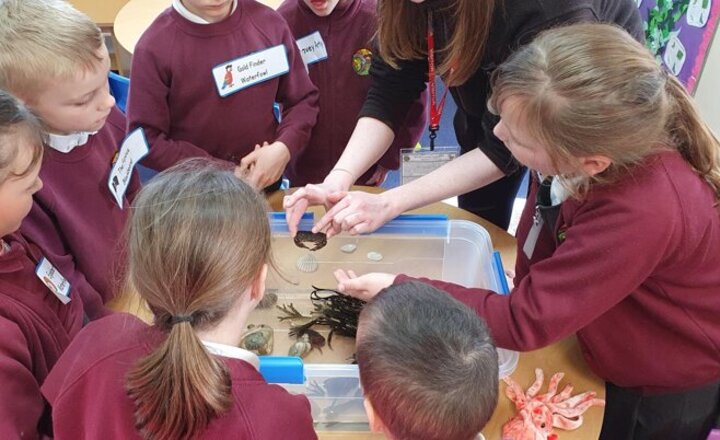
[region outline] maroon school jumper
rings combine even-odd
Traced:
[[[83,275],[96,291],[92,296],[83,296],[86,312],[90,318],[99,317],[101,305],[112,298],[117,288],[119,243],[129,214],[129,202],[141,186],[136,170],[127,189],[123,210],[119,207],[108,187],[108,180],[115,156],[125,136],[126,121],[124,115],[114,106],[102,130],[90,137],[85,145],[76,147],[66,154],[45,146],[45,154],[40,173],[44,186],[34,197],[34,203],[31,212],[24,220],[21,227],[22,234],[41,248],[44,253],[63,273],[73,266],[70,256],[74,259],[74,265],[80,274],[74,275],[70,272],[66,277],[71,283],[80,284]]]
[[[359,114],[370,86],[369,66],[363,56],[372,57],[370,41],[376,31],[376,0],[342,0],[328,17],[319,17],[301,0],[285,0],[277,11],[285,17],[296,40],[319,31],[328,55],[327,59],[311,63],[308,67],[310,78],[320,91],[320,113],[309,142],[310,147],[291,160],[286,173],[293,186],[322,182],[340,157],[356,125]],[[426,96],[424,92],[410,108],[404,123],[397,128],[393,144],[377,164],[356,181],[360,184],[365,183],[380,165],[388,169],[397,169],[399,165],[399,153],[401,148],[412,148],[419,140],[426,123],[425,112]]]
[[[132,315],[118,313],[91,323],[77,336],[44,383],[42,391],[52,407],[53,424],[55,439],[140,439],[134,424],[134,407],[124,388],[125,379],[132,366],[158,346],[164,336],[154,327],[150,327]],[[304,396],[293,396],[279,386],[267,384],[251,364],[239,359],[220,357],[231,375],[233,403],[227,412],[212,421],[200,439],[214,439],[233,438],[247,440],[304,440],[317,438],[313,428],[309,402]]]
[[[151,151],[142,164],[162,171],[186,157],[212,156],[227,162],[228,166],[235,165],[259,143],[280,141],[287,145],[292,157],[305,148],[317,116],[317,90],[308,77],[293,38],[284,20],[273,10],[252,0],[238,0],[237,7],[230,17],[218,23],[200,24],[190,22],[172,8],[168,8],[153,22],[140,39],[134,51],[128,113],[130,131],[139,126],[145,128]],[[290,72],[240,90],[223,98],[219,93],[212,75],[213,68],[249,54],[283,44],[286,49]],[[279,125],[273,113],[273,102],[281,102],[283,109],[282,121]],[[235,82],[240,81],[241,73],[233,71]]]
[[[720,380],[720,215],[710,186],[695,174],[677,152],[663,152],[647,159],[645,165],[632,168],[621,182],[605,187],[592,188],[584,202],[568,199],[562,204],[553,234],[543,228],[530,262],[522,249],[531,226],[537,187],[535,183],[519,226],[515,287],[509,296],[501,296],[482,289],[471,289],[436,281],[430,283],[447,291],[486,319],[497,346],[524,351],[546,346],[576,332],[584,356],[593,371],[604,380],[648,394],[682,391]],[[396,282],[409,279],[401,275]]]
[[[38,248],[29,244],[17,234],[4,238],[11,250],[0,256],[0,391],[0,438],[5,439],[23,438],[32,439],[40,437],[38,424],[45,406],[40,390],[40,386],[50,370],[82,326],[83,318],[83,302],[71,291],[69,304],[64,304],[35,276],[35,266],[42,256]]]

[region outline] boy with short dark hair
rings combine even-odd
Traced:
[[[422,283],[413,281],[392,285],[383,290],[365,306],[360,316],[357,337],[357,358],[367,411],[373,431],[383,432],[387,437],[396,440],[473,440],[489,420],[497,404],[498,392],[498,355],[485,323],[471,310],[444,292]]]

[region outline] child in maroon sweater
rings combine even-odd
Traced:
[[[50,259],[62,269],[75,265],[79,273],[67,275],[77,283],[88,284],[96,291],[84,299],[86,310],[92,319],[104,313],[102,305],[114,296],[114,268],[119,240],[127,220],[129,201],[140,185],[137,173],[130,166],[125,177],[129,182],[116,200],[109,186],[114,161],[124,153],[118,151],[125,135],[126,121],[109,93],[107,78],[110,62],[101,31],[89,18],[62,0],[8,0],[0,4],[0,85],[22,99],[42,120],[49,133],[44,161],[40,173],[45,185],[35,196],[35,205],[22,226],[22,232],[28,239],[37,244]]]
[[[720,411],[720,250],[720,143],[700,117],[690,97],[678,80],[658,66],[649,51],[623,31],[608,25],[584,24],[548,31],[503,64],[496,73],[491,102],[502,118],[494,130],[519,162],[535,170],[530,198],[519,227],[515,287],[508,297],[432,280],[425,280],[451,293],[487,320],[492,335],[499,347],[521,350],[537,349],[575,333],[591,370],[606,381],[607,401],[601,439],[705,439]],[[337,272],[341,289],[362,297],[372,296],[380,288],[408,277],[383,274],[366,275],[355,279],[344,272]]]
[[[391,285],[365,305],[359,317],[356,346],[357,359],[364,398],[364,403],[372,431],[383,433],[388,440],[474,440],[493,414],[498,399],[498,355],[486,325],[473,311],[447,294],[431,286],[415,281]]]
[[[131,315],[116,314],[92,323],[82,330],[43,385],[43,393],[51,404],[54,433],[57,440],[84,438],[212,439],[233,438],[252,440],[298,440],[315,439],[309,403],[305,396],[293,396],[277,385],[268,385],[257,370],[259,363],[257,356],[238,347],[248,316],[263,297],[271,244],[270,229],[263,197],[243,181],[235,178],[231,172],[207,166],[207,160],[196,159],[178,165],[155,177],[137,196],[129,228],[128,283],[147,303],[155,316],[151,327]]]
[[[286,173],[294,187],[322,181],[340,157],[356,125],[358,116],[370,86],[369,70],[372,58],[371,41],[376,31],[376,0],[286,0],[277,10],[286,19],[294,35],[311,79],[320,91],[318,121],[313,129],[308,148],[292,159]],[[389,169],[398,169],[400,149],[413,147],[420,137],[425,126],[425,107],[426,97],[424,92],[410,109],[403,125],[398,128],[392,145],[380,160],[356,181],[360,184],[380,185]]]
[[[42,133],[40,124],[23,105],[6,93],[0,90],[0,207],[0,325],[0,387],[2,394],[0,401],[0,438],[6,439],[15,438],[34,439],[49,427],[40,425],[45,405],[39,389],[48,372],[83,324],[83,304],[74,289],[35,246],[16,233],[22,220],[29,212],[33,202],[32,195],[43,187],[39,175],[42,156]]]
[[[221,2],[202,0],[175,0],[172,5],[153,22],[140,39],[134,51],[128,111],[130,131],[139,126],[145,129],[152,150],[142,164],[157,170],[163,170],[185,158],[196,157],[215,157],[240,176],[246,176],[255,187],[264,188],[278,183],[289,160],[305,148],[316,120],[318,94],[307,74],[291,33],[282,17],[268,7],[252,0],[225,0]],[[276,101],[283,107],[280,123],[273,112]]]

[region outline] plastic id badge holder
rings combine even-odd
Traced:
[[[460,155],[460,150],[459,146],[445,146],[441,147],[436,147],[432,150],[427,148],[415,149],[401,149],[400,156],[401,182],[403,185],[413,181],[439,168],[449,162],[453,160]]]

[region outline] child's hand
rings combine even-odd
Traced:
[[[256,145],[255,150],[243,158],[240,163],[240,168],[249,170],[247,176],[247,181],[258,189],[262,189],[274,183],[281,177],[290,158],[290,153],[288,147],[283,143],[278,141],[271,144],[265,142],[262,146]]]
[[[346,271],[339,269],[333,273],[338,282],[337,290],[351,296],[365,301],[369,301],[383,289],[392,285],[397,275],[385,273],[370,273],[358,277],[352,270]]]

